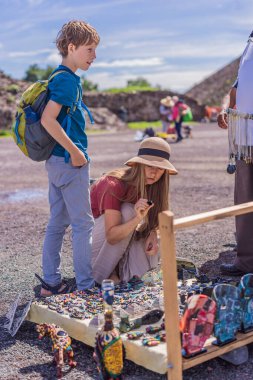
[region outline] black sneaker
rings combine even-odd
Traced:
[[[220,265],[220,271],[222,274],[234,276],[241,276],[247,273],[245,272],[244,272],[235,265],[233,264],[224,264]]]

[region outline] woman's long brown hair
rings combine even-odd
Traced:
[[[136,198],[145,198],[153,201],[154,205],[149,211],[146,217],[136,233],[135,237],[137,240],[141,238],[145,238],[149,235],[150,231],[158,228],[158,215],[161,211],[165,211],[169,209],[169,174],[166,170],[158,181],[151,185],[145,185],[145,176],[144,165],[140,164],[135,164],[134,166],[125,168],[119,168],[105,174],[105,176],[109,176],[114,177],[127,184],[132,186],[136,188],[136,193],[132,192],[127,192],[126,197],[120,200],[124,202],[132,203],[136,201]],[[103,195],[101,201],[102,203]]]

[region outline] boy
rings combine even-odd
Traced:
[[[71,21],[63,25],[56,39],[56,45],[62,57],[62,63],[56,70],[63,70],[49,82],[49,100],[42,115],[41,122],[44,127],[57,143],[50,158],[46,161],[46,168],[48,172],[49,186],[50,217],[46,232],[43,249],[42,261],[44,281],[42,280],[41,296],[46,296],[68,292],[68,285],[62,281],[60,271],[60,253],[64,234],[67,227],[72,225],[73,262],[78,290],[82,290],[92,287],[94,283],[91,267],[91,234],[93,226],[93,219],[90,206],[89,181],[89,157],[87,153],[87,137],[85,133],[85,118],[81,103],[82,97],[82,89],[79,76],[74,73],[79,69],[87,71],[96,57],[95,51],[99,41],[99,36],[95,29],[83,21]],[[75,107],[71,119],[70,130],[66,134],[66,128],[60,125],[75,102]]]

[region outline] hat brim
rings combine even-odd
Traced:
[[[139,156],[135,156],[137,157],[134,157],[125,162],[125,165],[130,166],[134,166],[134,164],[143,164],[149,166],[156,167],[169,171],[170,176],[171,175],[175,175],[179,173],[178,172],[174,166],[168,161],[166,160],[158,161],[156,156],[152,160],[151,157],[152,156],[148,156],[147,155],[148,159],[143,158]]]
[[[170,101],[169,102],[167,101],[161,101],[160,103],[165,106],[168,107],[173,107],[174,106],[174,102]]]

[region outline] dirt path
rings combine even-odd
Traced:
[[[22,156],[10,138],[0,139],[0,219],[0,261],[1,301],[0,306],[1,316],[5,313],[9,304],[21,289],[28,296],[33,295],[33,288],[36,284],[33,272],[40,272],[41,248],[48,216],[47,193],[47,179],[43,163],[35,163]],[[226,174],[227,154],[227,142],[226,133],[213,124],[195,126],[193,133],[194,137],[177,144],[171,144],[172,152],[172,161],[181,174],[171,178],[171,208],[177,217],[233,205],[233,186],[234,176]],[[51,356],[48,342],[38,342],[33,324],[26,321],[14,339],[0,330],[1,347],[0,370],[0,379],[54,379],[54,367],[50,364]],[[221,261],[230,261],[233,256],[227,252],[230,244],[234,244],[234,224],[232,218],[177,233],[177,247],[178,255],[191,258],[209,274],[218,274],[218,267]],[[133,141],[134,132],[110,134],[89,137],[89,152],[92,158],[91,177],[97,177],[107,170],[118,166],[136,153],[139,144]],[[213,380],[223,377],[230,379],[252,379],[253,359],[250,351],[250,358],[247,364],[237,368],[218,359],[184,372],[184,379]],[[79,366],[64,377],[66,379],[94,379],[98,377],[92,357],[93,349],[76,341],[74,347]],[[163,379],[164,377],[126,361],[126,379]],[[73,277],[71,257],[71,248],[67,238],[63,250],[63,274],[69,277]]]

